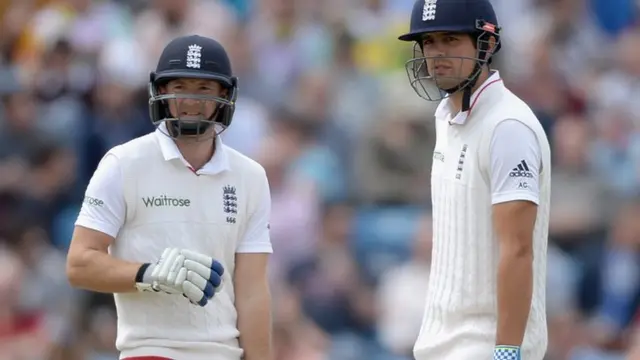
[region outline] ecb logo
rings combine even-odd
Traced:
[[[223,211],[227,214],[226,221],[227,223],[234,224],[236,223],[236,217],[238,213],[238,205],[237,203],[238,199],[236,193],[236,188],[230,185],[226,185],[223,189]]]

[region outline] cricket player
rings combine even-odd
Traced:
[[[225,49],[215,40],[194,35],[177,38],[166,46],[149,82],[149,109],[157,131],[113,148],[102,159],[87,188],[85,200],[77,220],[68,256],[67,273],[72,286],[97,292],[114,293],[118,316],[116,347],[121,352],[120,359],[225,360],[271,360],[271,342],[270,296],[267,279],[267,259],[272,250],[269,234],[270,194],[265,171],[260,165],[223,144],[218,134],[231,124],[238,90]]]
[[[494,360],[543,360],[547,345],[547,328],[545,310],[545,285],[551,166],[548,140],[537,118],[526,104],[505,87],[498,72],[490,69],[491,58],[500,48],[500,29],[490,0],[417,0],[412,11],[409,33],[401,36],[400,40],[414,42],[415,57],[406,64],[411,86],[424,99],[440,102],[436,112],[436,142],[432,164],[433,246],[431,274],[421,330],[413,353],[418,360],[471,360],[490,359],[492,352]]]

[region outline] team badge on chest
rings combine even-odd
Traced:
[[[236,224],[236,219],[238,212],[238,200],[235,187],[230,185],[226,185],[223,189],[223,210],[226,215],[226,222],[232,224]]]

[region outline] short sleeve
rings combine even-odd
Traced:
[[[236,249],[236,253],[273,253],[270,237],[270,224],[269,224],[271,212],[271,198],[269,186],[266,174],[263,174],[257,185],[259,189],[253,193],[257,194],[256,201],[253,210],[248,219],[248,222],[243,235]]]
[[[85,193],[84,201],[75,225],[86,227],[106,234],[115,238],[123,225],[125,220],[126,212],[122,171],[118,159],[115,155],[108,153],[100,162],[90,181]]]
[[[492,136],[490,147],[490,167],[492,204],[496,204],[510,201],[521,200],[529,201],[539,204],[539,179],[542,164],[540,146],[536,134],[529,127],[517,120],[506,120],[497,125]]]

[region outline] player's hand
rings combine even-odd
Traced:
[[[189,250],[184,250],[184,249],[179,252],[185,258],[184,265],[188,270],[193,271],[197,273],[213,285],[214,291],[217,292],[223,287],[222,277],[224,270],[223,266],[217,261],[211,257],[200,253]]]
[[[516,346],[497,345],[494,349],[494,360],[521,360],[520,348]]]
[[[222,276],[224,269],[220,263],[205,255],[190,251],[171,248],[167,248],[157,263],[148,265],[142,282],[150,286],[141,289],[174,294],[181,294],[195,305],[205,306],[222,284]]]

